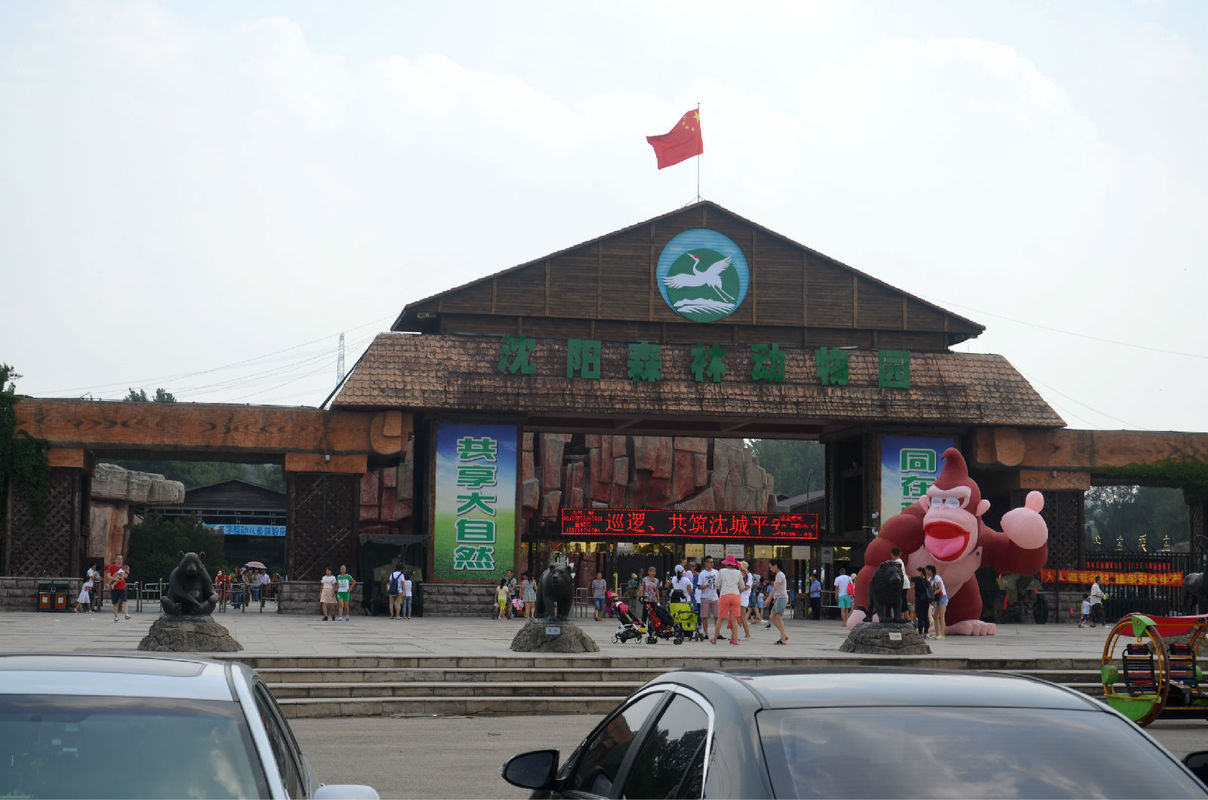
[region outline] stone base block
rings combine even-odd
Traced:
[[[840,647],[842,652],[885,655],[903,655],[932,654],[931,649],[923,637],[912,624],[902,623],[866,623],[857,624]]]
[[[599,648],[595,641],[575,624],[568,621],[549,621],[535,620],[524,625],[516,634],[511,645],[512,650],[518,652],[569,653],[598,652]]]
[[[233,652],[243,650],[242,646],[233,639],[225,627],[215,622],[211,616],[179,617],[169,617],[161,616],[152,625],[147,635],[139,644],[137,649],[141,651],[185,652]]]

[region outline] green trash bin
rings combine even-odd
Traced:
[[[55,601],[55,584],[51,583],[40,583],[37,585],[36,602],[36,611],[43,612],[50,612],[54,611]]]
[[[68,612],[70,607],[69,602],[70,584],[51,584],[52,600],[52,612]]]

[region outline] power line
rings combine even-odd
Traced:
[[[1199,359],[1208,361],[1208,354],[1191,353],[1160,348],[1081,333],[1066,330],[1036,323],[1028,322],[999,314],[978,309],[958,303],[945,301],[945,305],[961,308],[980,316],[992,317],[1023,326],[1083,339],[1120,346],[1133,348],[1149,352]]]
[[[73,396],[82,392],[104,395],[114,391],[124,392],[132,386],[146,386],[150,385],[166,387],[174,382],[198,377],[232,369],[249,366],[276,358],[299,349],[330,341],[334,333],[268,353],[206,369],[136,380],[125,380],[99,385],[91,384],[47,391],[35,392],[40,396]],[[383,323],[392,321],[394,317],[382,317],[348,329],[350,331],[358,331],[369,327],[380,328]]]
[[[1137,426],[1133,424],[1081,402],[1072,397],[1037,379],[1020,369],[1020,373],[1030,382],[1044,387],[1049,391],[1058,396],[1087,410],[1118,423],[1128,429],[1141,430],[1145,429],[1141,426]],[[1096,424],[1083,418],[1082,421],[1089,425]]]

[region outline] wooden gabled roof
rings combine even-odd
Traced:
[[[851,425],[1064,427],[1064,421],[1002,356],[951,352],[911,354],[909,389],[887,389],[877,386],[878,352],[861,349],[849,351],[850,381],[844,386],[821,386],[815,351],[798,348],[786,349],[784,383],[758,383],[748,380],[748,351],[740,347],[726,351],[729,372],[720,383],[695,381],[692,376],[693,345],[661,345],[662,380],[649,383],[626,378],[627,343],[603,342],[600,379],[584,380],[566,378],[566,340],[536,338],[532,358],[534,374],[513,374],[499,369],[500,337],[381,333],[368,348],[333,402],[333,408],[348,410],[401,409],[436,412],[506,415],[531,428],[616,431],[635,433],[731,436],[819,435]]]
[[[737,343],[764,341],[803,346],[821,345],[898,347],[915,351],[940,351],[983,332],[985,327],[892,286],[748,220],[710,201],[703,201],[406,305],[391,329],[398,332],[580,336],[605,340],[694,341],[704,338]],[[729,316],[710,323],[690,322],[665,305],[655,281],[657,261],[664,246],[676,235],[692,228],[708,228],[724,234],[741,247],[751,270],[747,299]]]

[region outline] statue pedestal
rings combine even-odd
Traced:
[[[908,655],[931,654],[931,649],[924,638],[911,623],[871,623],[865,622],[855,626],[840,647],[840,651],[853,653],[887,655]]]
[[[216,622],[210,615],[202,616],[160,617],[153,623],[148,633],[139,644],[137,650],[144,651],[185,652],[233,652],[243,650],[242,646],[230,636],[228,629]]]
[[[598,652],[599,648],[595,641],[574,623],[562,620],[535,620],[527,623],[516,633],[511,645],[511,650],[518,652],[572,653]]]

